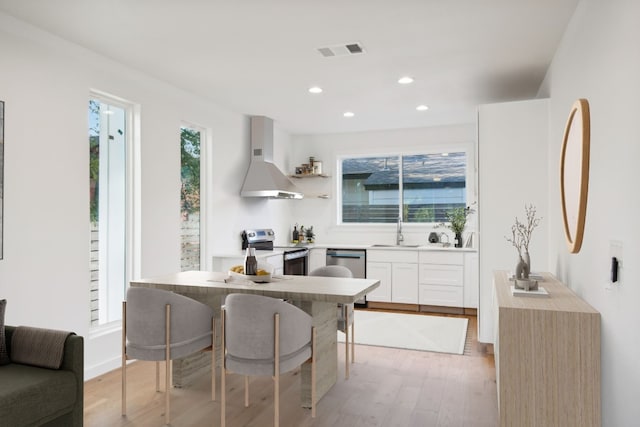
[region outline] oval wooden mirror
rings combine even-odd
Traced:
[[[562,147],[560,165],[560,178],[563,220],[566,239],[570,253],[578,253],[582,244],[585,223],[588,189],[590,138],[590,118],[589,105],[587,99],[578,99],[572,106],[565,128]]]

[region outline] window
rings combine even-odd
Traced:
[[[394,223],[400,217],[403,221],[418,223],[446,222],[445,212],[452,208],[466,206],[466,168],[467,161],[465,151],[452,153],[433,153],[427,154],[345,158],[340,161],[342,193],[342,223]]]
[[[127,223],[128,157],[130,141],[130,123],[132,115],[132,106],[107,97],[94,95],[90,98],[88,107],[89,121],[89,214],[90,218],[91,326],[98,326],[121,319],[121,304],[125,297],[128,270],[127,255],[128,242]]]
[[[200,246],[200,224],[201,212],[200,208],[201,154],[201,131],[188,127],[182,127],[180,135],[181,145],[181,261],[181,271],[200,270],[200,259],[201,255]]]

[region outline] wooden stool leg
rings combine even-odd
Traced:
[[[170,424],[170,386],[171,374],[170,351],[170,324],[171,312],[169,303],[166,306],[166,321],[165,330],[166,334],[165,351],[165,420],[166,424]]]
[[[279,427],[279,387],[280,365],[280,351],[279,347],[280,343],[279,314],[276,313],[274,316],[275,330],[274,339],[275,344],[274,353],[274,418],[274,427]]]
[[[215,380],[216,372],[216,351],[215,342],[216,338],[215,329],[215,316],[212,319],[212,343],[211,348],[212,356],[211,360],[212,380],[212,398],[211,396],[212,401],[216,401],[216,378]]]
[[[123,301],[122,312],[122,368],[121,372],[122,378],[121,377],[122,385],[122,392],[121,411],[123,416],[127,415],[126,414],[126,362],[127,358],[126,353],[126,303],[127,302]]]
[[[159,361],[157,361],[155,362],[156,368],[156,392],[161,392],[159,383],[160,381],[160,366]]]
[[[355,361],[355,334],[354,329],[355,323],[354,321],[351,325],[351,363],[354,363]]]
[[[221,412],[221,427],[226,427],[226,392],[225,388],[226,382],[226,359],[225,354],[226,350],[225,343],[225,311],[223,308],[221,315]]]
[[[244,377],[245,393],[245,407],[248,407],[249,405],[249,377],[245,375]]]
[[[344,323],[345,329],[344,328],[345,335],[345,379],[349,379],[349,337],[349,313],[346,305],[344,304],[343,309],[345,324]]]
[[[316,414],[316,328],[312,326],[312,356],[311,361],[312,365],[311,380],[311,405],[312,418],[315,418]]]

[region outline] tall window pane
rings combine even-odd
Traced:
[[[126,284],[126,177],[127,111],[120,106],[110,104],[107,99],[89,99],[89,173],[90,203],[89,207],[90,223],[91,313],[92,327],[121,319],[121,303],[124,299]]]
[[[396,222],[399,215],[399,169],[400,161],[399,157],[369,157],[345,159],[342,162],[342,222],[349,223],[389,223]]]
[[[181,271],[200,270],[200,162],[201,132],[187,127],[181,127],[181,267]]]
[[[403,171],[402,175],[403,189],[403,221],[408,222],[447,222],[445,213],[452,208],[466,206],[466,155],[463,151],[455,153],[443,153],[402,156]]]

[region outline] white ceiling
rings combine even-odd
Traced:
[[[534,98],[578,0],[181,0],[0,0],[1,11],[179,87],[211,99],[222,106],[247,115],[265,115],[275,119],[279,127],[294,134],[306,134],[418,127],[457,123],[474,123],[477,104]],[[324,58],[316,48],[358,42],[367,50],[364,54]],[[401,86],[396,81],[405,74],[416,79],[412,85]],[[321,95],[311,95],[306,91],[315,84],[325,89]],[[415,111],[418,104],[426,104],[431,108],[425,112]],[[356,115],[348,120],[342,116],[347,109]]]

